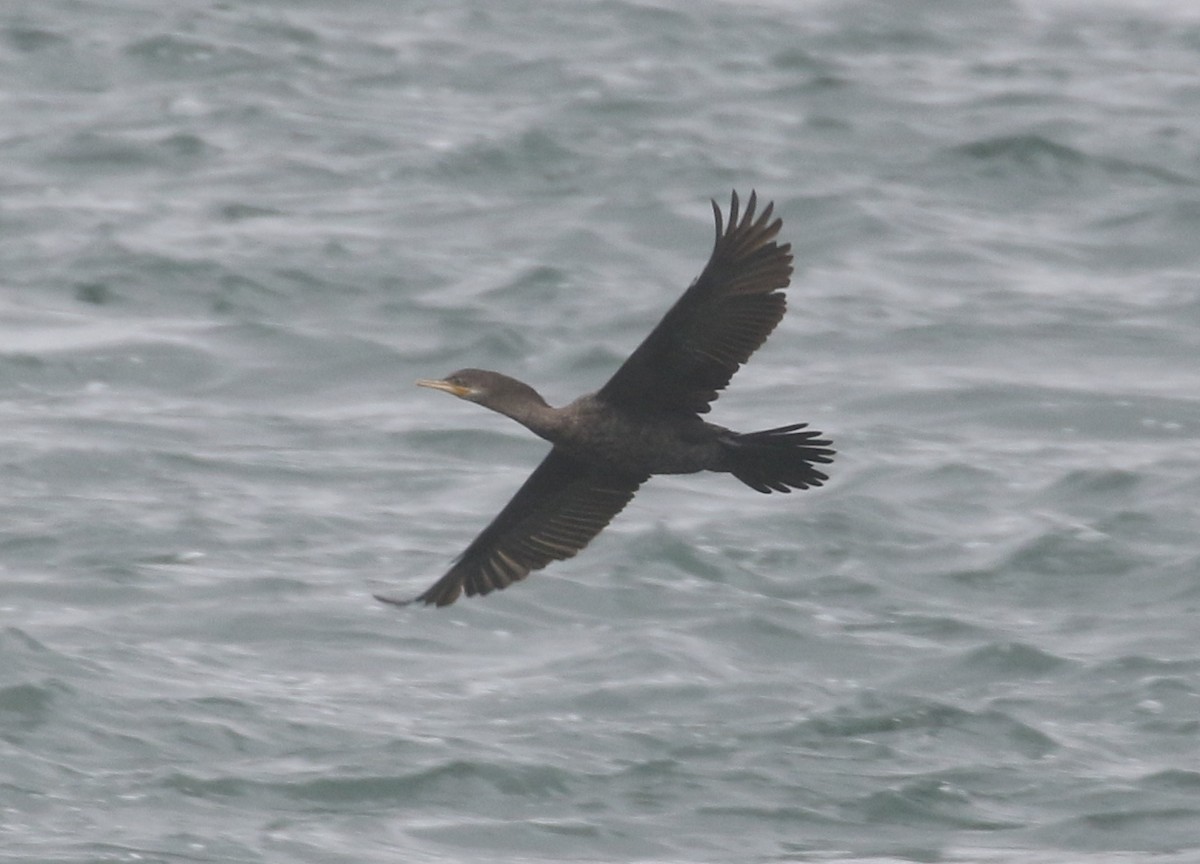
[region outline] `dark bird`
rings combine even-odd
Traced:
[[[560,408],[551,407],[533,388],[504,374],[476,369],[462,369],[441,380],[420,380],[418,384],[458,396],[510,417],[553,444],[553,448],[500,513],[455,561],[449,571],[421,595],[404,601],[376,594],[378,600],[398,605],[418,602],[447,606],[465,591],[469,597],[502,589],[552,562],[576,556],[630,501],[641,484],[654,474],[681,474],[709,471],[728,473],[762,494],[821,486],[829,477],[815,466],[832,462],[831,442],[799,423],[744,435],[700,419],[737,370],[767,338],[783,317],[792,268],[791,245],[775,243],[782,220],[772,220],[773,203],[756,216],[756,195],[752,192],[744,214],[734,191],[727,226],[715,201],[716,241],[703,272],[603,387]]]

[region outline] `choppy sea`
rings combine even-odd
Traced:
[[[715,0],[346,0],[44,0],[0,5],[0,860],[33,864],[136,862],[874,862],[1191,864],[1200,852],[1200,5],[1082,0],[719,2]],[[774,200],[797,259],[788,317],[715,406],[712,420],[744,431],[808,420],[839,449],[826,489],[764,497],[721,475],[657,478],[586,552],[506,591],[441,610],[382,607],[370,595],[424,590],[518,487],[546,447],[513,422],[411,383],[470,365],[513,373],[559,404],[600,385],[699,271],[712,244],[710,204],[736,190]]]

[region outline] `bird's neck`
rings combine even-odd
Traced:
[[[490,405],[494,410],[511,418],[544,439],[555,441],[562,422],[559,410],[548,405],[542,397],[532,388],[526,386],[523,398],[506,400],[503,405]]]

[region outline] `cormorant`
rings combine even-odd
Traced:
[[[753,191],[742,214],[736,190],[732,195],[727,226],[715,201],[716,241],[704,271],[602,388],[561,408],[551,408],[531,386],[496,372],[465,368],[439,380],[419,380],[418,385],[447,392],[510,417],[553,444],[553,448],[511,500],[434,585],[415,598],[402,600],[376,594],[383,603],[449,606],[465,591],[469,597],[502,589],[552,562],[576,556],[627,504],[650,475],[712,471],[730,473],[754,490],[765,493],[821,486],[828,477],[814,465],[832,462],[831,442],[802,422],[745,435],[701,420],[713,400],[783,318],[792,268],[791,245],[775,243],[782,220],[772,220],[772,202],[755,218],[756,196]]]

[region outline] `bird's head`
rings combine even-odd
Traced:
[[[439,390],[469,401],[479,401],[487,389],[483,370],[465,369],[454,372],[443,379],[421,379],[415,382],[419,386]]]
[[[512,416],[514,411],[525,405],[546,405],[538,393],[522,382],[496,372],[477,369],[461,369],[442,379],[421,379],[416,382],[418,386],[439,390]]]

